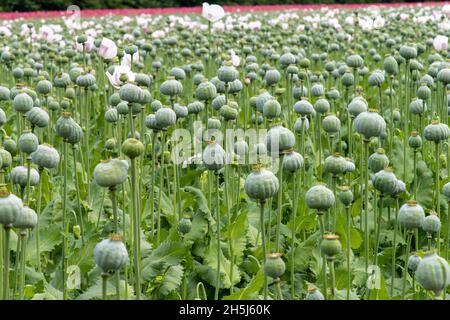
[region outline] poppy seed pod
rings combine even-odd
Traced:
[[[16,220],[19,216],[23,207],[22,200],[13,194],[9,193],[8,189],[3,183],[0,187],[0,224],[10,227]]]
[[[38,217],[35,211],[27,206],[23,206],[21,212],[14,223],[13,222],[13,227],[20,229],[32,229],[36,226],[38,221]]]
[[[81,139],[83,137],[83,133],[81,128],[71,117],[71,113],[67,112],[62,112],[62,115],[58,119],[56,123],[56,133],[66,141],[72,144],[78,143]]]
[[[216,171],[216,172],[225,166],[226,159],[226,155],[225,151],[220,144],[215,141],[209,141],[202,154],[202,160],[204,165],[207,170]]]
[[[283,158],[282,162],[282,166],[283,170],[287,172],[292,173],[300,169],[304,164],[304,160],[302,156],[298,153],[292,150],[292,151],[286,153]]]
[[[14,97],[13,104],[14,108],[17,112],[26,113],[32,109],[34,104],[33,99],[26,93],[19,93]]]
[[[336,115],[332,114],[328,114],[322,121],[322,126],[323,130],[329,134],[335,134],[339,133],[341,125],[341,123],[339,119]]]
[[[430,215],[426,216],[423,221],[422,225],[422,229],[426,232],[430,234],[436,234],[440,231],[441,227],[441,222],[438,216],[433,212],[431,212]]]
[[[375,137],[379,137],[386,129],[386,125],[385,121],[382,116],[379,115],[375,110],[369,109],[368,111],[360,113],[354,120],[353,125],[354,130],[360,134],[363,135],[366,140],[370,140],[370,138]]]
[[[396,60],[393,56],[390,56],[386,57],[383,64],[385,72],[389,75],[397,75],[398,73],[398,64]]]
[[[422,259],[420,256],[416,255],[412,255],[408,257],[407,267],[410,272],[416,272],[417,268],[419,264]]]
[[[236,120],[238,116],[239,113],[238,110],[230,105],[224,105],[220,108],[219,113],[224,119],[226,121]]]
[[[116,108],[110,108],[105,111],[105,120],[109,123],[116,123],[119,119],[119,114]]]
[[[11,170],[10,177],[12,183],[17,184],[24,189],[27,185],[27,181],[28,171],[27,167],[23,166],[16,166]],[[39,183],[40,177],[40,176],[37,170],[33,168],[30,168],[30,186],[35,186]]]
[[[350,188],[349,186],[342,186],[340,187],[340,191],[338,194],[338,198],[344,206],[348,207],[349,206],[353,203],[354,198],[353,193]]]
[[[37,136],[29,130],[24,130],[22,135],[19,137],[18,144],[19,150],[24,153],[29,154],[33,153],[37,148],[39,144]]]
[[[293,107],[295,112],[300,115],[303,116],[307,116],[313,113],[314,109],[312,105],[309,101],[304,98],[301,99],[301,100],[295,103]]]
[[[327,260],[332,260],[334,259],[336,255],[340,253],[342,249],[342,246],[339,240],[339,236],[338,236],[334,234],[325,234],[321,243],[320,246],[321,253],[326,256]]]
[[[448,182],[443,186],[442,190],[442,194],[448,199],[446,200],[450,202],[450,182]]]
[[[155,120],[158,127],[162,128],[166,128],[175,124],[177,119],[176,113],[170,108],[164,107],[155,112]]]
[[[77,77],[76,80],[76,84],[81,87],[86,88],[94,86],[96,83],[96,78],[90,73],[85,73],[87,74],[82,74]]]
[[[440,296],[445,289],[449,286],[450,282],[450,267],[447,261],[438,255],[434,252],[430,252],[421,260],[417,268],[415,275],[417,282],[425,289],[434,292],[435,296]]]
[[[309,288],[305,298],[305,300],[325,300],[325,299],[323,295],[318,289],[314,288]]]
[[[144,145],[138,140],[134,138],[127,138],[123,143],[121,148],[123,153],[131,159],[133,159],[141,155],[144,151]]]
[[[94,249],[94,259],[97,265],[99,266],[103,273],[109,273],[117,271],[124,267],[128,261],[128,254],[125,246],[122,241],[122,237],[117,235],[113,235],[108,239],[106,239],[97,244]]]
[[[152,112],[156,112],[158,110],[163,107],[162,103],[158,100],[153,100],[151,104],[151,108]]]
[[[314,83],[311,88],[311,92],[312,96],[317,97],[323,96],[325,92],[324,89],[323,85],[319,83]],[[328,106],[328,109],[322,113],[328,112],[329,108]],[[321,100],[326,100],[324,99],[318,99]],[[316,105],[315,106],[316,108]]]
[[[207,122],[207,129],[213,129],[220,130],[221,128],[221,121],[219,119],[215,118],[209,118]]]
[[[270,94],[270,93],[264,90],[261,90],[260,94],[255,98],[256,110],[261,113],[263,113],[263,108],[265,103],[273,98]]]
[[[422,115],[427,109],[425,104],[423,100],[415,98],[410,104],[410,109],[412,114],[418,115]]]
[[[188,116],[188,108],[185,106],[181,105],[177,103],[175,105],[174,103],[173,109],[175,113],[177,119],[179,119],[184,118]]]
[[[360,55],[354,54],[349,56],[346,59],[346,64],[350,67],[354,69],[355,69],[359,68],[363,66],[364,62],[363,58]]]
[[[411,148],[416,149],[421,148],[422,144],[422,139],[419,135],[417,131],[413,131],[408,139],[408,144]]]
[[[221,107],[226,104],[226,97],[224,95],[220,95],[218,96],[212,100],[211,106],[212,106],[215,111],[220,110]]]
[[[416,47],[408,45],[402,45],[399,50],[400,56],[407,60],[413,59],[417,57],[417,51]]]
[[[431,97],[431,90],[426,84],[422,84],[418,89],[417,92],[417,96],[418,98],[426,101],[430,99]]]
[[[279,253],[272,253],[267,255],[267,257],[266,261],[264,265],[264,271],[265,275],[274,279],[278,279],[284,274],[286,267],[284,262],[281,258],[281,254]]]
[[[450,83],[450,68],[444,68],[438,72],[437,77],[438,81],[444,83],[442,84],[446,85]]]
[[[275,69],[268,69],[264,76],[264,80],[267,86],[273,86],[277,84],[280,80],[281,79],[281,75],[279,71]]]
[[[17,154],[17,145],[15,141],[10,137],[5,137],[5,139],[3,143],[3,146],[7,152],[8,151],[13,157]]]
[[[238,72],[230,62],[226,62],[223,66],[221,66],[218,70],[217,76],[219,80],[225,83],[229,83],[233,81],[237,78],[239,74]]]
[[[384,81],[385,79],[383,72],[380,70],[376,70],[369,76],[368,81],[369,85],[371,86],[380,87]]]
[[[309,119],[305,117],[303,120],[300,116],[296,121],[294,125],[294,130],[297,134],[301,134],[303,130],[303,132],[307,132],[309,128]]]
[[[40,80],[36,85],[36,91],[40,94],[44,95],[48,95],[51,91],[53,87],[51,82],[47,80]]]
[[[176,67],[173,67],[169,72],[169,76],[171,76],[175,78],[177,80],[184,80],[186,78],[186,74],[184,70],[180,68]]]
[[[60,160],[60,156],[57,150],[51,146],[47,144],[42,144],[37,147],[37,149],[31,155],[32,162],[40,167],[49,169],[54,168],[58,166]]]
[[[178,225],[178,229],[181,234],[185,234],[189,233],[192,228],[192,222],[190,218],[190,216],[184,216],[184,217],[180,219],[180,221]]]
[[[375,174],[372,181],[373,183],[374,188],[380,192],[384,195],[389,194],[393,194],[397,186],[397,179],[395,175],[390,168],[386,167],[386,168],[376,173]]]
[[[252,199],[258,200],[262,202],[270,198],[279,191],[279,183],[278,179],[271,171],[267,170],[260,165],[254,165],[251,173],[247,177],[245,181],[244,188],[247,195],[249,197]]]
[[[248,152],[248,145],[246,141],[244,140],[239,140],[235,142],[234,146],[234,150],[235,154],[242,158],[249,153]]]
[[[353,117],[357,117],[360,113],[365,112],[369,109],[368,108],[367,104],[364,100],[360,99],[353,99],[348,105],[348,110],[351,116],[352,115]]]
[[[268,132],[266,138],[266,143],[267,149],[271,155],[280,154],[287,150],[293,148],[295,144],[295,136],[290,130],[286,128],[281,125],[277,124],[272,127]]]
[[[183,90],[183,87],[180,81],[174,79],[174,78],[169,76],[166,81],[163,82],[160,86],[160,92],[164,95],[168,96],[173,97],[177,96],[181,94]]]
[[[127,83],[120,87],[119,92],[119,96],[121,100],[126,101],[131,103],[136,102],[136,103],[141,101],[142,89],[134,84]]]
[[[376,173],[382,170],[387,166],[389,165],[389,160],[385,153],[385,150],[382,148],[378,148],[376,152],[369,156],[368,161],[368,166],[372,173]]]
[[[402,226],[410,230],[412,229],[421,228],[425,216],[423,208],[414,200],[410,200],[400,208],[398,214],[398,223]]]
[[[431,124],[426,126],[423,133],[425,139],[429,141],[431,141],[438,142],[443,140],[447,140],[450,134],[450,130],[448,126],[447,125],[442,123],[437,119],[433,120],[432,120]]]
[[[274,98],[266,101],[263,106],[263,116],[269,119],[271,119],[279,117],[281,114],[281,106],[279,102]]]
[[[318,213],[322,213],[327,210],[333,206],[335,202],[335,198],[333,192],[329,189],[323,184],[318,184],[318,185],[311,187],[306,193],[305,197],[308,208],[313,209],[317,209]]]
[[[43,109],[38,107],[34,107],[31,109],[25,114],[27,119],[31,124],[40,128],[42,128],[46,127],[49,123],[49,116],[47,112]]]
[[[190,102],[187,106],[189,116],[191,114],[195,115],[200,113],[201,112],[205,109],[205,106],[203,102],[199,101],[195,101],[191,103]]]
[[[355,80],[354,75],[350,72],[346,72],[342,75],[341,80],[341,82],[344,87],[350,87],[354,85]]]
[[[3,169],[10,167],[12,163],[12,157],[10,153],[6,150],[2,148],[0,148],[0,161],[1,165],[0,168]]]
[[[325,172],[327,172],[335,176],[343,173],[346,172],[347,164],[347,162],[344,157],[343,157],[338,153],[334,153],[336,154],[331,155],[326,158],[324,162],[324,166]]]
[[[94,180],[98,185],[102,187],[113,188],[123,183],[127,179],[128,175],[128,165],[127,161],[123,160],[115,159],[111,159],[102,161],[95,167],[93,172]]]
[[[210,101],[217,97],[217,90],[213,83],[209,82],[205,78],[197,87],[195,91],[195,96],[198,100],[203,101]]]

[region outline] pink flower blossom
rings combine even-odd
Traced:
[[[109,60],[114,58],[117,54],[117,47],[115,43],[111,40],[107,38],[103,38],[98,50],[98,55],[104,58]]]

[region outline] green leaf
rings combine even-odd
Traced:
[[[228,237],[228,232],[229,232],[234,255],[236,259],[235,261],[239,264],[240,261],[242,261],[243,253],[245,249],[246,245],[246,234],[248,225],[247,212],[243,212],[239,214],[229,227],[229,231],[227,232],[227,239]]]
[[[182,243],[165,241],[157,248],[146,258],[142,260],[142,276],[144,280],[149,280],[154,277],[160,274],[165,267],[170,266],[174,266],[179,264],[183,258],[185,253],[186,249]]]
[[[263,288],[264,282],[264,272],[261,268],[248,284],[246,287],[239,290],[228,296],[223,297],[222,299],[225,300],[248,300],[257,299],[259,291]]]
[[[89,288],[79,296],[78,296],[76,300],[83,300],[102,299],[102,280],[101,278],[96,281],[94,285]],[[133,287],[128,284],[123,280],[120,280],[119,287],[120,285],[120,296],[121,300],[125,300],[125,285],[127,285],[127,292],[129,300],[134,300],[134,292]],[[112,296],[111,299],[116,299],[116,289],[114,276],[110,276],[112,277],[108,277],[107,284],[106,292],[107,296]]]
[[[41,228],[39,233],[40,237],[39,245],[41,253],[48,252],[52,251],[54,248],[62,242],[61,232],[61,228],[59,224],[54,224],[46,228]],[[33,232],[27,244],[26,259],[36,265],[37,260],[36,247],[36,241],[35,232]]]
[[[183,276],[183,268],[180,264],[175,266],[170,266],[164,274],[163,279],[161,283],[156,289],[159,295],[163,295],[164,296],[169,294],[173,291],[177,289],[181,284]]]
[[[51,285],[49,283],[45,282],[44,287],[44,292],[42,293],[35,294],[32,300],[62,300],[63,298],[63,293],[55,288]]]

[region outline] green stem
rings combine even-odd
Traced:
[[[265,202],[261,200],[260,207],[260,224],[261,234],[262,246],[263,264],[263,268],[265,267],[266,261],[266,248],[265,237],[264,210],[264,206]],[[267,300],[267,276],[264,272],[264,285],[263,289],[264,295],[264,300]]]
[[[38,199],[36,211],[37,211],[37,218],[38,216],[37,223],[35,228],[36,246],[36,257],[37,269],[39,273],[41,272],[40,255],[40,237],[39,233],[40,227],[39,229],[40,223],[39,224],[40,218],[41,209],[42,197],[42,181],[40,181],[38,187]],[[41,166],[39,169],[40,177],[40,179],[42,179],[42,175],[44,171],[44,170]]]
[[[407,263],[408,265],[408,260],[410,252],[411,241],[412,237],[412,232],[408,231],[407,240],[407,244],[406,251],[404,268],[403,275],[402,295],[402,297],[401,295],[403,301],[405,299],[406,289],[406,280],[408,273],[408,268]]]
[[[102,274],[102,298],[103,300],[107,300],[107,283],[108,275],[106,274]]]
[[[161,205],[163,188],[164,172],[164,163],[165,141],[165,133],[163,130],[161,133],[161,138],[162,150],[161,157],[160,176],[158,197],[157,218],[157,246],[158,246],[160,242],[161,220]]]
[[[61,267],[62,277],[63,299],[64,300],[68,299],[67,298],[66,272],[66,259],[67,237],[66,231],[67,199],[67,177],[68,173],[67,171],[68,167],[67,150],[67,144],[68,144],[65,140],[63,143],[63,154],[64,164],[63,191],[62,219],[62,239],[63,237],[62,246],[62,269]]]
[[[327,299],[327,273],[326,269],[327,262],[326,264],[326,259],[322,254],[322,268],[323,286],[322,291],[324,295],[325,299]],[[321,212],[319,212],[317,213],[320,226],[320,244],[323,240],[323,237],[325,233],[324,226],[323,217],[323,213]]]
[[[350,250],[351,252],[350,245],[351,225],[351,213],[350,206],[346,206],[347,230],[346,244],[347,264],[347,276],[348,284],[347,282],[348,288],[346,296],[346,298],[348,301],[350,297],[351,283],[351,276],[350,269],[351,271],[350,264]]]
[[[383,195],[380,195],[380,200],[379,209],[377,226],[376,231],[375,251],[374,264],[374,265],[378,265],[378,259],[379,243],[381,228],[383,201]]]
[[[369,241],[368,218],[369,213],[368,206],[368,165],[364,166],[364,200],[364,225],[365,239],[364,243],[365,249],[365,270],[367,270],[369,265],[369,249],[370,251],[369,245],[370,247]],[[364,152],[362,156],[363,159],[367,161],[368,157],[368,147],[369,141],[365,140],[364,141]]]
[[[19,293],[20,299],[21,301],[23,299],[25,282],[25,267],[26,247],[26,237],[27,231],[25,230],[21,230],[20,233],[21,244],[21,248],[20,271],[20,289]]]
[[[395,213],[394,229],[393,240],[393,250],[391,266],[391,284],[390,293],[391,297],[393,296],[394,288],[395,273],[396,257],[397,238],[398,226],[398,218],[399,204],[399,200],[397,196],[395,199],[396,204]]]
[[[279,159],[278,174],[279,185],[278,196],[278,213],[277,222],[275,250],[277,252],[279,252],[279,241],[281,225],[282,217],[282,203],[283,197],[282,199],[283,193],[283,170],[282,166],[284,155],[282,154]]]
[[[291,278],[291,299],[294,299],[295,293],[295,260],[294,262],[295,256],[295,248],[296,236],[295,238],[296,230],[296,213],[297,209],[296,204],[297,204],[296,179],[296,175],[294,172],[293,176],[292,189],[292,196],[293,194],[292,201],[292,222],[291,245],[291,268],[290,272]]]
[[[140,232],[139,223],[139,216],[137,208],[136,193],[136,162],[135,164],[136,159],[132,157],[131,162],[131,185],[132,201],[133,223],[133,235],[134,255],[135,287],[136,297],[139,301],[141,297],[140,270],[140,252],[139,239],[140,235],[139,230]]]
[[[118,217],[117,204],[115,190],[116,190],[115,186],[110,188],[112,207],[113,211],[114,223],[114,232],[117,234],[119,231]],[[117,300],[120,300],[120,276],[119,271],[115,272],[116,292],[116,296]]]
[[[6,225],[3,226],[4,230],[4,260],[3,281],[3,299],[5,300],[9,300],[9,266],[10,252],[9,248],[10,238],[10,233],[11,227]]]
[[[216,221],[217,253],[217,267],[215,288],[214,299],[218,300],[219,295],[220,283],[220,261],[221,253],[220,232],[220,213],[219,186],[219,177],[217,172],[215,172],[216,174],[216,182],[215,186],[216,198]]]

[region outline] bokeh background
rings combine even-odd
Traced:
[[[71,0],[0,0],[0,12],[11,11],[27,11],[50,10],[64,10],[71,5],[77,5],[82,9],[102,9],[125,8],[140,8],[163,7],[177,7],[200,6],[206,0],[83,0],[79,1]],[[224,5],[262,5],[285,4],[307,4],[328,3],[332,4],[361,3],[365,3],[380,2],[384,3],[403,2],[429,2],[421,0],[416,1],[384,0],[373,1],[367,0],[323,0],[319,1],[315,0],[240,0],[236,1],[230,0],[217,0],[208,2]]]

